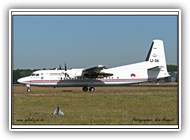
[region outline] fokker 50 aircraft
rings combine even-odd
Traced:
[[[67,70],[66,66],[65,65],[65,70],[57,70],[59,69],[51,70],[41,70],[33,72],[31,76],[29,76],[18,79],[18,82],[26,85],[27,87],[27,92],[31,91],[30,87],[31,85],[35,86],[68,87],[81,86],[83,91],[87,91],[94,92],[95,90],[94,86],[102,86],[107,85],[111,86],[118,85],[124,85],[144,82],[149,81],[154,81],[154,80],[170,76],[168,73],[166,65],[165,54],[164,49],[164,45],[162,40],[153,40],[150,49],[146,58],[145,61],[133,64],[120,66],[107,69],[104,65],[100,65],[93,67],[90,68],[72,69]]]

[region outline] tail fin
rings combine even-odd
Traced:
[[[153,40],[152,44],[145,61],[148,61],[148,65],[149,71],[157,71],[157,73],[159,69],[159,72],[156,77],[156,79],[167,77],[169,76],[167,69],[165,55],[164,49],[164,45],[162,40]],[[153,68],[157,68],[157,70],[155,69]],[[152,76],[155,77],[155,76],[156,75]]]

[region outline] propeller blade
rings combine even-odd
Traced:
[[[59,70],[62,70],[62,68],[60,64],[59,65]]]
[[[66,73],[67,71],[67,67],[66,62],[64,65],[65,69],[65,77],[69,75]]]
[[[67,66],[65,62],[64,67],[65,65],[65,71],[67,71]]]

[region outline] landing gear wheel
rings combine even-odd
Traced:
[[[90,87],[89,90],[90,92],[94,92],[95,90],[95,88],[94,87]]]
[[[86,86],[85,86],[81,89],[85,92],[87,92],[88,91],[88,87]]]
[[[27,92],[31,92],[31,89],[29,88],[27,88]]]

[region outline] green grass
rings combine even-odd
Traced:
[[[80,88],[57,88],[55,89],[47,87],[46,88],[38,87],[32,87],[32,92],[29,94],[26,93],[26,87],[22,86],[13,86],[13,96],[12,109],[13,111],[12,116],[13,124],[67,124],[71,125],[90,124],[90,125],[94,124],[98,125],[115,124],[119,125],[120,124],[178,124],[178,104],[177,87],[164,87],[160,86],[150,87],[144,87],[140,86],[134,87],[96,87],[96,90],[93,94],[88,92],[82,92]],[[63,112],[64,112],[64,116],[56,116],[52,115],[53,111],[58,105]]]

